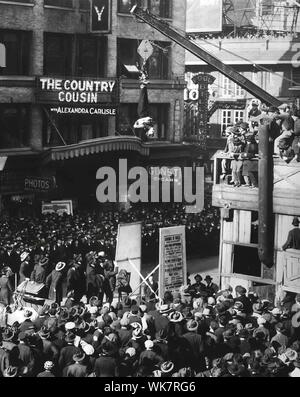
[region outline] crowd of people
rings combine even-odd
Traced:
[[[264,30],[254,30],[240,29],[235,32],[227,33],[226,32],[219,34],[221,33],[212,34],[214,33],[206,34],[208,33],[202,34],[197,34],[196,38],[201,38],[207,40],[216,39],[220,40],[229,39],[260,39],[269,40],[281,38],[281,39],[292,40],[299,38],[299,33],[295,32],[293,33],[289,32]]]
[[[300,341],[299,337],[300,295],[285,293],[277,297],[276,305],[267,300],[260,299],[254,291],[248,291],[240,285],[233,290],[228,284],[222,291],[207,275],[204,285],[201,275],[195,275],[195,282],[182,287],[179,292],[167,292],[159,303],[151,293],[139,300],[125,298],[122,302],[104,303],[94,296],[87,303],[68,300],[60,304],[54,303],[41,307],[38,311],[27,307],[21,307],[14,311],[8,306],[1,307],[0,360],[0,376],[5,377],[179,377],[183,378],[204,377],[300,377]]]
[[[234,125],[228,126],[225,132],[227,139],[226,147],[223,153],[228,158],[224,158],[222,162],[222,169],[221,180],[225,180],[230,185],[237,187],[245,186],[254,188],[258,188],[258,155],[259,133],[261,124],[267,119],[271,124],[270,137],[274,142],[274,155],[281,158],[287,163],[293,161],[300,162],[300,111],[296,109],[292,109],[285,103],[281,109],[274,107],[267,109],[263,107],[259,108],[258,101],[253,101],[251,109],[250,109],[247,122],[241,120]],[[231,174],[231,178],[227,177]]]
[[[117,282],[117,275],[114,262],[119,223],[133,223],[139,221],[143,223],[142,234],[142,262],[146,264],[157,264],[159,253],[159,228],[181,225],[186,225],[187,251],[189,256],[198,254],[206,255],[212,252],[217,253],[218,247],[220,221],[218,211],[209,206],[200,214],[186,214],[184,206],[176,204],[167,206],[158,206],[150,208],[143,206],[133,208],[128,211],[110,211],[98,213],[79,213],[73,216],[43,215],[38,218],[11,218],[0,221],[0,269],[2,273],[0,280],[0,296],[5,303],[11,304],[15,283],[19,285],[26,280],[45,284],[51,297],[58,301],[69,292],[74,290],[82,297],[85,293],[89,298],[95,294],[95,290],[105,291],[111,301]],[[57,290],[53,297],[53,289]]]

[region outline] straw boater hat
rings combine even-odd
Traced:
[[[15,332],[12,329],[6,328],[4,332],[2,333],[2,337],[3,341],[8,342],[12,341],[15,336]]]
[[[17,377],[18,372],[18,368],[16,367],[10,366],[3,372],[3,376],[6,377]]]
[[[66,265],[67,264],[63,262],[59,262],[56,266],[55,269],[57,272],[61,272],[65,267]]]
[[[39,265],[43,267],[47,266],[49,262],[49,258],[45,256],[41,258],[39,262]]]
[[[129,355],[129,357],[132,357],[136,355],[136,349],[131,347],[126,350],[125,354]]]
[[[46,326],[43,326],[39,332],[40,337],[43,339],[48,339],[50,336],[50,332]]]
[[[54,363],[51,361],[46,361],[44,364],[44,369],[47,371],[51,371],[54,367]]]
[[[29,255],[29,253],[27,252],[23,252],[20,257],[21,262],[24,262],[27,258]]]
[[[187,324],[187,329],[190,333],[191,332],[197,331],[198,327],[198,322],[194,320],[189,320]]]
[[[171,309],[170,309],[169,305],[165,304],[167,305],[161,305],[159,310],[162,315],[167,315],[173,310]]]
[[[85,353],[83,352],[79,352],[75,354],[74,354],[72,358],[73,358],[73,361],[77,363],[82,362],[85,358]]]
[[[181,313],[177,311],[172,313],[169,316],[170,321],[174,323],[178,323],[182,321],[183,321],[184,318],[183,317],[182,313]]]
[[[174,363],[170,361],[168,361],[163,363],[162,363],[160,368],[162,373],[168,374],[172,372],[174,369]]]
[[[71,331],[75,329],[76,328],[76,324],[73,322],[69,322],[65,324],[65,327],[66,331]]]

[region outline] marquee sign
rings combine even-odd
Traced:
[[[65,79],[45,77],[38,77],[37,82],[36,99],[38,103],[51,104],[53,103],[63,105],[75,106],[94,105],[107,103],[112,104],[117,102],[118,84],[117,79],[95,79],[73,78],[65,78]]]

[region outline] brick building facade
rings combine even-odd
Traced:
[[[14,173],[14,179],[18,179],[18,171],[59,178],[59,170],[72,169],[74,158],[80,161],[80,169],[87,167],[83,162],[98,164],[118,158],[121,154],[132,159],[133,164],[141,161],[149,165],[155,164],[178,165],[190,163],[193,147],[182,144],[183,132],[185,51],[145,24],[137,22],[129,13],[136,1],[97,1],[99,5],[110,6],[109,20],[110,28],[108,33],[91,33],[90,0],[0,0],[0,42],[6,47],[6,67],[0,69],[0,156],[9,156],[5,169],[2,173],[2,194],[22,194],[22,176],[14,189],[4,188],[5,184],[12,185],[7,174]],[[40,83],[43,78],[61,82],[110,81],[115,82],[114,96],[100,95],[98,106],[114,105],[117,109],[117,116],[53,113],[53,107],[61,105],[54,101],[58,93],[42,92]],[[136,66],[141,60],[137,53],[138,46],[145,38],[153,44],[153,53],[148,62],[150,112],[156,123],[157,136],[153,142],[144,144],[136,136],[132,127],[137,117],[137,107],[140,90]],[[138,4],[148,7],[152,12],[183,30],[186,22],[185,1],[145,0]],[[57,194],[60,198],[67,193],[62,190]],[[25,170],[29,163],[33,169]],[[89,108],[87,103],[79,105]],[[70,108],[78,104],[70,103]]]

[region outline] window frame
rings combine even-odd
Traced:
[[[80,77],[94,77],[101,78],[106,77],[107,73],[107,37],[103,36],[82,34],[77,34],[75,40],[76,40],[75,51],[75,68],[74,72],[75,76]],[[96,44],[96,55],[97,59],[95,63],[96,65],[96,74],[91,75],[84,73],[78,72],[81,64],[80,58],[81,60],[81,46],[83,45],[80,41],[85,39],[88,40],[94,40]],[[100,61],[103,60],[103,63]]]
[[[171,0],[165,0],[160,0],[160,12],[158,16],[155,12],[155,14],[153,14],[160,18],[168,20],[172,20],[173,18],[173,4]],[[151,2],[152,0],[129,0],[133,3],[137,3],[139,7],[149,9],[149,11],[153,13]],[[130,10],[134,5],[134,4],[129,7],[131,8],[127,10],[129,11],[123,11],[121,10],[121,6],[122,0],[118,0],[118,5],[117,10],[118,14],[125,16],[131,16],[130,11]],[[168,16],[162,15],[161,10],[166,3],[168,1],[169,7],[169,9]]]
[[[245,110],[233,110],[233,114],[234,114],[233,118],[236,125],[241,119],[244,120],[245,120],[246,112]]]
[[[128,64],[132,65],[136,65],[136,63],[140,63],[141,59],[137,52],[138,44],[137,39],[131,39],[119,37],[117,41],[117,49],[118,71],[118,75],[121,76],[123,71],[123,65]],[[168,48],[168,54],[166,55],[162,54],[162,50],[158,49],[157,52],[159,56],[155,58],[158,60],[158,65],[157,74],[155,75],[150,71],[151,65],[148,59],[146,66],[148,70],[150,80],[170,80],[171,65],[170,58],[172,57],[171,46],[171,42],[162,42],[154,41],[160,47],[164,47],[164,46]],[[128,49],[127,52],[133,55],[131,60],[126,61],[121,58],[121,48],[124,52],[126,45]],[[130,45],[134,46],[129,49]]]
[[[1,145],[0,149],[10,149],[23,148],[27,148],[31,145],[29,144],[30,138],[30,104],[22,103],[0,103],[0,134],[4,130],[1,126],[4,119],[2,115],[5,109],[7,110],[11,109],[15,109],[16,111],[15,119],[16,127],[13,127],[14,132],[21,138],[20,142],[16,147],[15,145],[3,147]],[[9,136],[11,135],[8,130]],[[21,114],[24,112],[24,115]]]
[[[6,68],[0,68],[0,75],[7,76],[28,76],[30,73],[30,53],[32,38],[32,31],[28,31],[9,29],[0,29],[0,42],[3,43],[6,49]],[[4,38],[6,34],[15,34],[15,38],[16,38],[15,42],[17,46],[17,62],[13,62],[18,68],[17,72],[10,72],[7,70],[8,66],[7,66],[10,58],[9,53],[7,41]],[[15,61],[15,54],[14,59]]]
[[[65,76],[69,76],[73,74],[73,68],[74,68],[72,59],[73,57],[73,51],[74,51],[73,47],[74,35],[62,33],[44,32],[44,75],[53,76],[57,76],[61,77]],[[64,48],[62,52],[64,55],[64,72],[53,72],[49,71],[49,67],[47,59],[47,50],[49,47],[49,42],[50,38],[54,38],[59,41],[64,40],[63,44]],[[67,54],[65,51],[66,48],[69,52]],[[59,58],[59,56],[56,57]]]
[[[225,137],[225,132],[226,128],[230,125],[232,125],[232,110],[230,109],[221,109],[221,136],[224,137]],[[226,116],[225,114],[226,112]]]
[[[72,10],[76,9],[74,7],[73,0],[44,0],[44,7],[47,8],[63,9],[68,10]],[[72,6],[51,4],[46,4],[47,2],[48,1],[52,1],[56,2],[67,1],[71,2]]]

